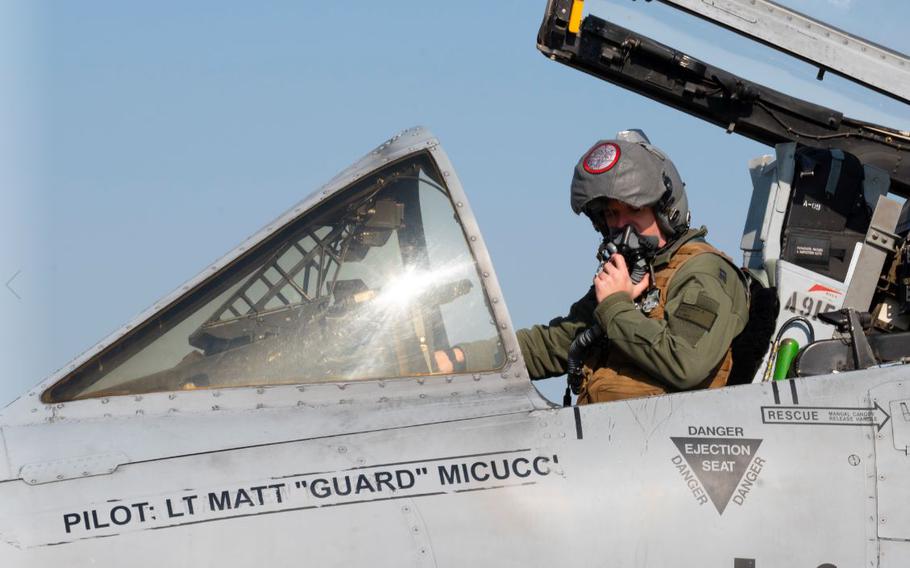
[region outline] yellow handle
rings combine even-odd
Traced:
[[[583,16],[584,0],[574,0],[571,9],[568,27],[569,33],[578,34],[580,30],[580,27]]]

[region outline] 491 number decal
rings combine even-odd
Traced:
[[[794,291],[786,302],[784,309],[795,314],[816,319],[818,314],[835,310],[836,306],[824,299],[819,299],[804,295]]]

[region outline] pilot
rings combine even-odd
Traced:
[[[732,368],[731,341],[743,330],[748,318],[748,297],[742,273],[726,256],[705,241],[706,228],[691,229],[685,187],[673,163],[639,131],[624,131],[614,140],[601,140],[582,156],[575,168],[571,188],[571,207],[576,214],[585,213],[607,242],[620,243],[619,254],[611,254],[598,271],[587,294],[570,308],[568,315],[517,332],[518,341],[532,380],[563,375],[569,372],[580,342],[588,344],[580,362],[578,404],[620,400],[692,389],[724,386]],[[434,354],[440,372],[452,372],[465,368],[495,367],[493,347],[483,341],[462,344]],[[632,268],[641,280],[634,282],[626,257],[638,260]]]

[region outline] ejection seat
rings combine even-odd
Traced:
[[[758,158],[749,163],[754,188],[741,243],[746,271],[758,285],[753,287],[753,301],[768,303],[768,296],[779,300],[770,343],[750,382],[767,380],[775,363],[778,347],[784,339],[793,339],[802,347],[787,375],[800,376],[850,370],[910,358],[910,256],[907,235],[910,224],[910,205],[887,197],[891,177],[882,169],[866,164],[847,152],[807,147],[789,143],[776,145],[775,155]]]

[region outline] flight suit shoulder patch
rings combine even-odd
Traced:
[[[717,318],[717,314],[719,307],[718,302],[714,300],[706,293],[702,291],[693,299],[688,294],[684,296],[683,301],[678,307],[674,314],[675,316],[698,326],[709,332]]]
[[[719,304],[704,292],[700,291],[693,302],[687,302],[685,297],[674,312],[675,322],[672,330],[693,347],[697,346],[698,342],[711,330],[717,319]]]

